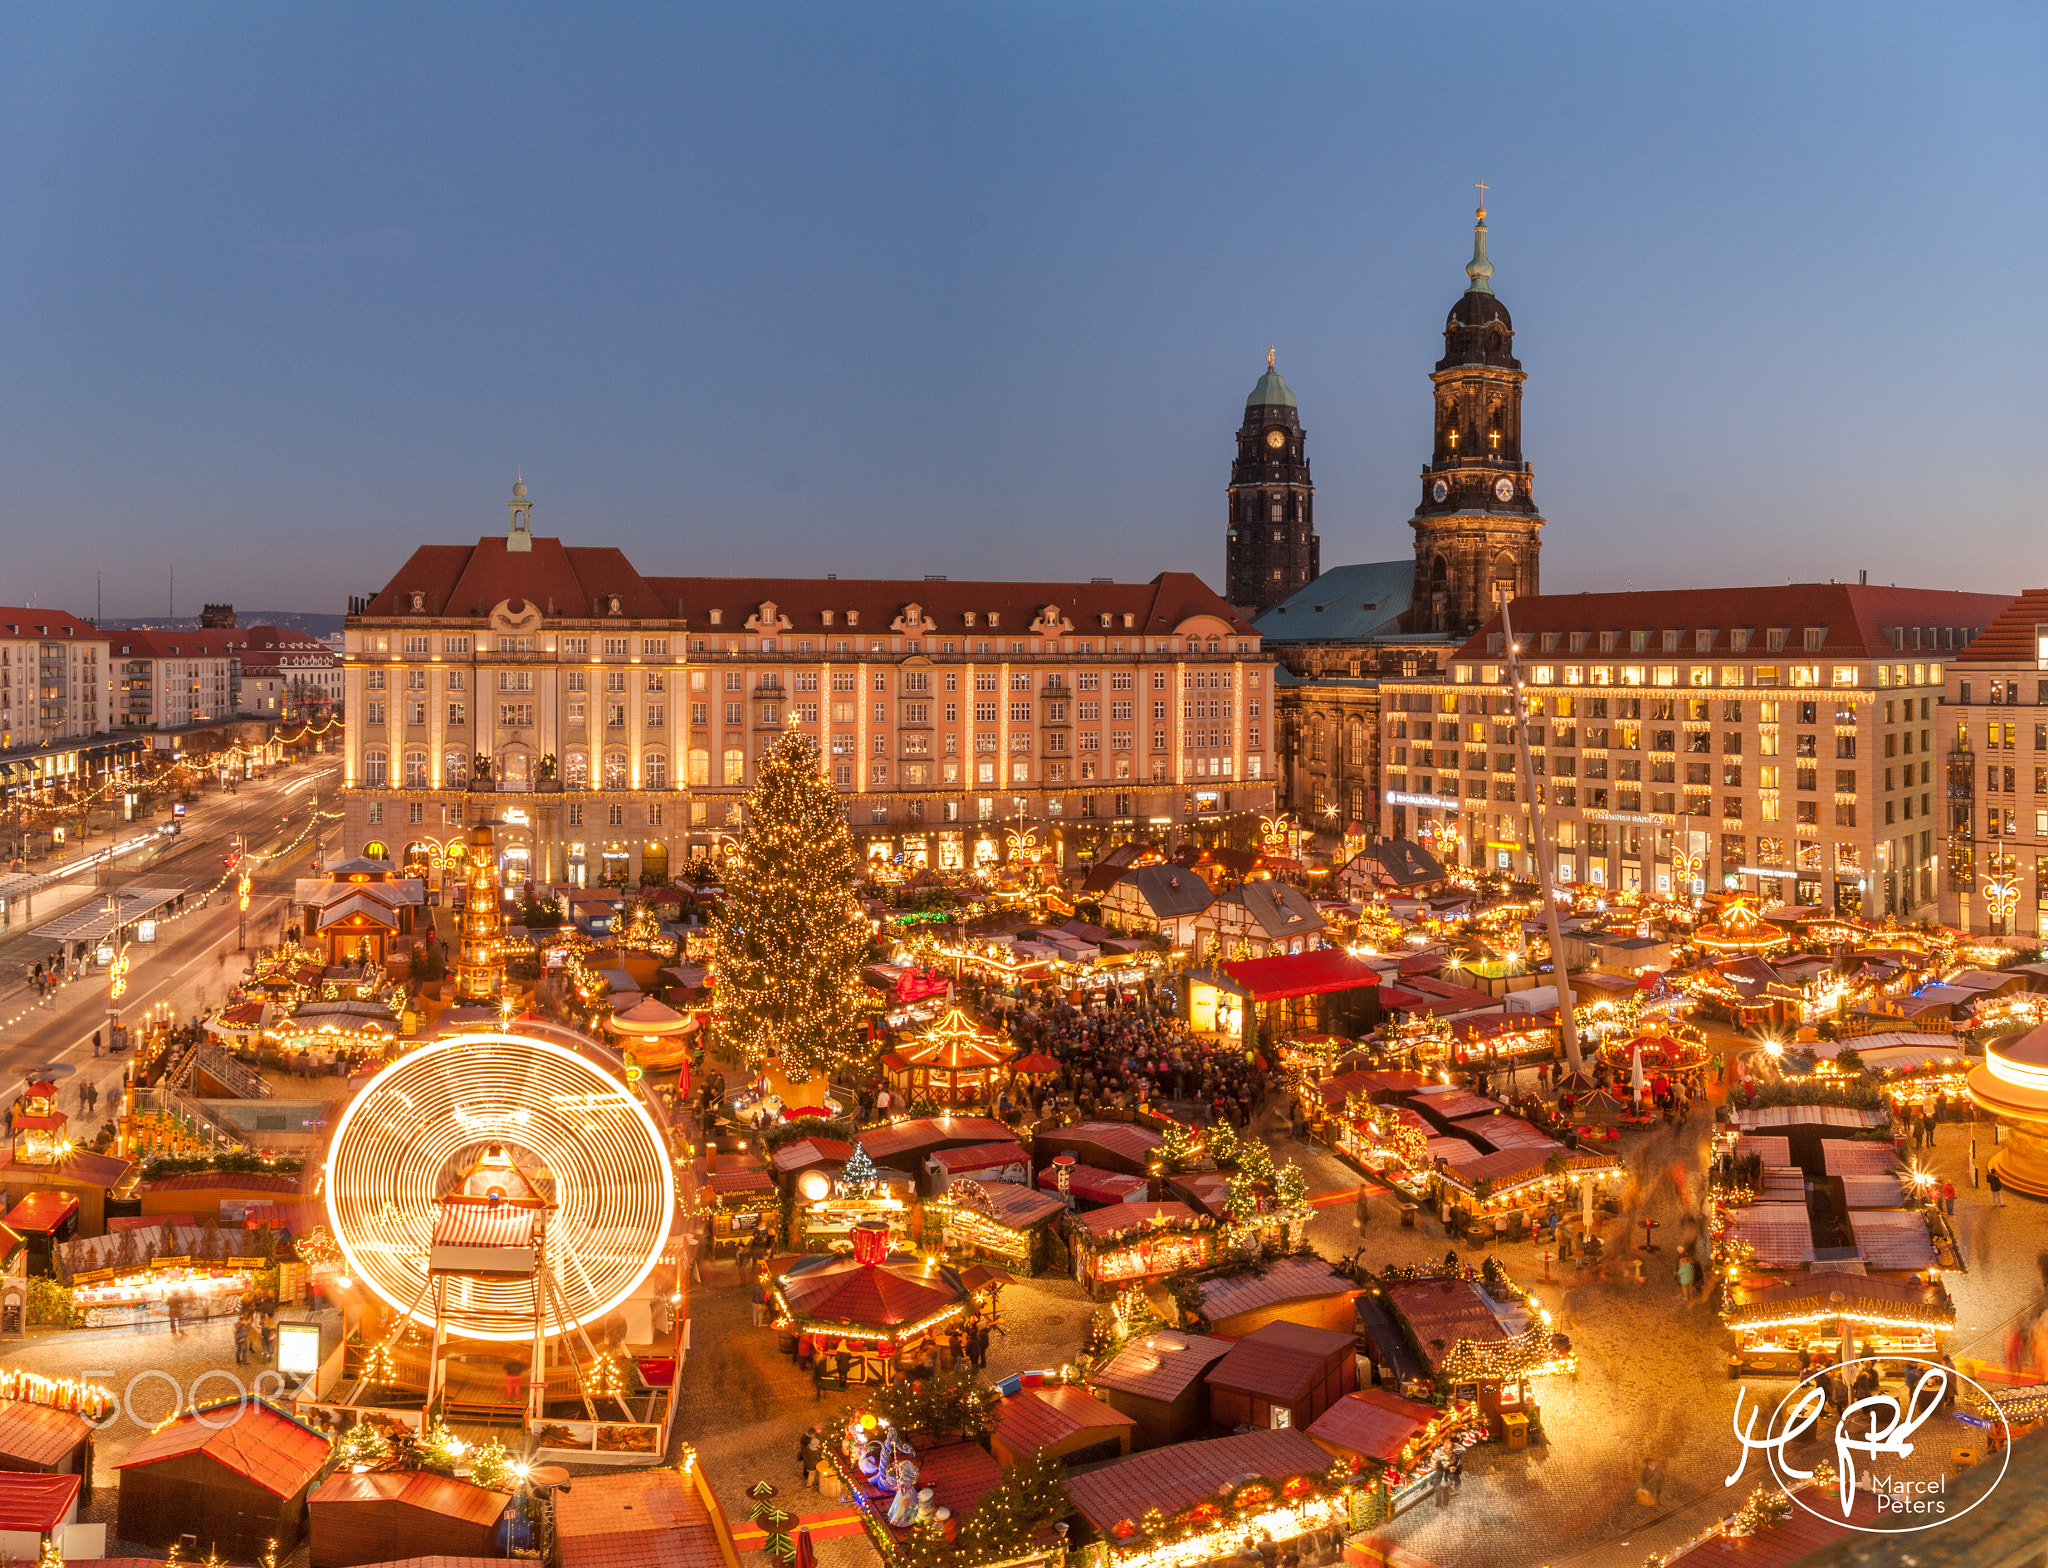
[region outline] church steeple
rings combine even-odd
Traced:
[[[1275,351],[1269,347],[1267,367],[1247,398],[1229,483],[1226,555],[1226,599],[1256,615],[1319,576],[1319,537],[1313,528],[1313,488],[1296,398],[1275,366]]]
[[[1449,312],[1444,329],[1445,353],[1434,369],[1435,430],[1432,459],[1422,472],[1423,495],[1411,521],[1416,550],[1412,629],[1464,635],[1491,617],[1502,597],[1538,593],[1539,530],[1545,525],[1533,501],[1532,470],[1521,452],[1521,397],[1525,373],[1513,353],[1514,328],[1509,312],[1491,290],[1494,267],[1487,253],[1486,208],[1475,214],[1473,259],[1464,267],[1469,287]]]

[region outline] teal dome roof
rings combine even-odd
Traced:
[[[1246,399],[1246,407],[1269,405],[1297,407],[1296,399],[1277,370],[1269,366]]]

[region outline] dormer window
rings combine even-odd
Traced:
[[[976,612],[969,610],[963,613],[963,623],[965,627],[970,628],[974,627],[976,623]]]
[[[717,626],[722,624],[722,609],[713,608],[709,612],[708,620],[710,625]]]
[[[999,627],[999,612],[989,612],[987,616],[987,625],[992,629]]]
[[[1133,627],[1135,623],[1135,613],[1127,612],[1122,615],[1122,624],[1125,629],[1129,629]]]
[[[821,624],[828,627],[834,624],[835,616],[835,612],[829,609],[821,611]]]
[[[846,624],[850,627],[858,625],[859,613],[857,610],[848,610],[846,613]]]

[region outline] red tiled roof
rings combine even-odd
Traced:
[[[1306,1395],[1318,1382],[1333,1359],[1353,1353],[1356,1345],[1356,1335],[1276,1320],[1239,1339],[1228,1354],[1211,1369],[1206,1380],[1211,1385],[1289,1405]]]
[[[928,1118],[911,1120],[863,1133],[860,1141],[871,1159],[882,1160],[931,1146],[995,1142],[1013,1137],[1011,1129],[996,1119],[980,1117],[954,1116],[942,1119]]]
[[[1040,1222],[1064,1211],[1065,1205],[1058,1196],[1007,1182],[990,1182],[983,1187],[997,1222],[1015,1228],[1023,1228]]]
[[[296,1175],[277,1173],[217,1171],[193,1173],[160,1178],[139,1183],[137,1191],[144,1194],[197,1190],[224,1190],[279,1193],[298,1193],[302,1179]]]
[[[1323,1475],[1330,1464],[1330,1456],[1300,1429],[1261,1429],[1227,1437],[1173,1445],[1130,1456],[1068,1478],[1068,1492],[1077,1509],[1097,1530],[1110,1535],[1120,1521],[1138,1521],[1153,1507],[1170,1517],[1197,1502],[1213,1497],[1223,1486],[1247,1476],[1263,1476],[1279,1482],[1298,1474]]]
[[[1433,1407],[1414,1402],[1377,1387],[1353,1391],[1335,1402],[1306,1429],[1310,1436],[1350,1452],[1388,1463],[1398,1461],[1404,1445],[1417,1431],[1426,1430],[1439,1414]]]
[[[1405,1322],[1432,1368],[1441,1363],[1460,1339],[1482,1342],[1506,1338],[1506,1332],[1475,1286],[1467,1281],[1433,1280],[1397,1284],[1389,1290],[1390,1301]],[[1431,1342],[1440,1338],[1441,1349]]]
[[[5,1217],[5,1228],[18,1233],[50,1234],[80,1208],[75,1193],[54,1189],[40,1189],[26,1194]]]
[[[1193,1219],[1197,1217],[1191,1207],[1179,1202],[1132,1201],[1078,1214],[1073,1218],[1078,1226],[1098,1236],[1114,1234],[1153,1220],[1172,1221]]]
[[[1068,1189],[1075,1198],[1086,1202],[1110,1205],[1122,1205],[1142,1197],[1148,1189],[1147,1177],[1108,1171],[1089,1165],[1078,1163],[1068,1168]],[[1056,1191],[1058,1187],[1058,1168],[1049,1165],[1038,1175],[1038,1187],[1044,1190]]]
[[[0,1455],[26,1464],[53,1465],[61,1463],[93,1429],[94,1423],[82,1415],[23,1400],[0,1401]]]
[[[782,1295],[794,1312],[817,1323],[888,1329],[919,1321],[964,1298],[965,1293],[952,1269],[925,1271],[910,1264],[865,1265],[846,1258],[833,1258],[827,1263],[787,1273],[781,1281]]]
[[[708,1185],[713,1191],[720,1194],[747,1193],[753,1192],[768,1193],[775,1191],[773,1182],[766,1172],[758,1169],[736,1170],[721,1169],[710,1174]]]
[[[1795,662],[1805,657],[1898,658],[1885,631],[1888,627],[1987,628],[2010,603],[2010,595],[1833,583],[1517,597],[1513,610],[1516,632],[1524,648],[1537,646],[1530,640],[1545,631],[1681,631],[1681,650],[1675,653],[1579,653],[1572,658],[1732,658],[1730,632],[1737,627],[1756,630],[1743,658]],[[1490,634],[1501,630],[1497,614],[1459,650],[1458,658],[1485,658]],[[1777,654],[1766,654],[1766,629],[1789,628],[1788,646]],[[1818,654],[1806,651],[1802,634],[1806,627],[1826,628]],[[1713,630],[1713,645],[1702,654],[1695,647],[1696,632]]]
[[[1089,1376],[1089,1384],[1138,1397],[1170,1403],[1231,1349],[1232,1341],[1169,1330],[1157,1330],[1128,1342],[1123,1349]]]
[[[1148,1166],[1150,1157],[1161,1145],[1163,1135],[1137,1124],[1103,1121],[1086,1121],[1042,1134],[1034,1140],[1034,1150],[1067,1151],[1079,1154],[1086,1150],[1094,1150],[1105,1166],[1120,1162],[1127,1163],[1142,1171]]]
[[[1033,1454],[1059,1443],[1085,1429],[1112,1429],[1135,1427],[1134,1419],[1080,1389],[1067,1384],[1025,1390],[1000,1402],[997,1411],[997,1435],[1006,1449],[1021,1455]]]
[[[101,634],[109,638],[113,646],[113,655],[152,658],[227,658],[233,653],[231,633],[218,629],[187,630],[166,628],[153,630],[123,629]]]
[[[918,1451],[919,1486],[932,1488],[934,1505],[949,1508],[956,1520],[965,1519],[988,1493],[1002,1483],[1002,1466],[979,1443],[966,1442]]]
[[[853,1145],[833,1139],[810,1137],[783,1146],[772,1153],[771,1163],[778,1172],[799,1171],[823,1164],[842,1164],[851,1157]]]
[[[2036,626],[2048,624],[2048,588],[2037,588],[2025,591],[2008,603],[2003,611],[1989,623],[1981,636],[1956,658],[1959,663],[2007,663],[2034,666],[2036,662]]]
[[[1244,988],[1252,1001],[1264,1002],[1379,985],[1379,973],[1361,959],[1338,947],[1297,954],[1281,955],[1224,963],[1222,971]]]
[[[51,636],[106,641],[113,635],[127,637],[127,633],[111,633],[98,630],[80,618],[59,610],[19,606],[0,606],[0,635],[10,638]]]
[[[250,1399],[200,1407],[145,1437],[118,1465],[123,1470],[189,1454],[201,1454],[280,1498],[293,1496],[316,1476],[329,1455],[330,1440],[263,1400]]]
[[[561,1568],[723,1568],[716,1522],[693,1483],[670,1469],[650,1469],[577,1477],[574,1486],[554,1493],[555,1528]]]
[[[82,1478],[76,1474],[47,1474],[0,1472],[0,1530],[24,1532],[50,1532],[66,1519],[82,1485]]]
[[[1022,1145],[1013,1139],[998,1143],[981,1144],[933,1152],[929,1159],[950,1173],[962,1173],[1028,1162],[1028,1156]]]
[[[1197,1287],[1203,1315],[1213,1323],[1262,1307],[1341,1294],[1357,1295],[1360,1289],[1318,1257],[1291,1257],[1273,1263],[1261,1274],[1249,1274],[1209,1280]]]
[[[311,1504],[396,1502],[457,1520],[482,1525],[494,1524],[512,1500],[509,1495],[429,1471],[356,1473],[339,1471],[329,1476],[311,1495]]]
[[[359,1565],[359,1568],[531,1568],[531,1559],[487,1558],[440,1555],[430,1555],[371,1564]],[[164,1568],[161,1563],[145,1560],[137,1568]],[[103,1568],[125,1568],[125,1563],[109,1562]]]

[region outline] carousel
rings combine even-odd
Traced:
[[[885,1057],[892,1088],[910,1104],[925,1101],[942,1106],[983,1103],[992,1100],[1015,1049],[1007,1039],[983,1028],[956,1006],[939,1018],[927,1032]]]
[[[930,1336],[972,1309],[974,1297],[956,1270],[889,1250],[890,1228],[878,1221],[865,1221],[854,1227],[852,1255],[833,1254],[791,1258],[770,1287],[776,1327],[784,1346],[802,1361],[818,1355],[850,1354],[848,1381],[873,1385],[889,1381],[898,1363],[916,1354]]]
[[[1759,956],[1790,943],[1792,938],[1784,928],[1764,919],[1754,899],[1747,895],[1730,895],[1724,902],[1717,918],[1697,926],[1692,935],[1693,944],[1720,955]]]
[[[689,1060],[699,1025],[694,1016],[682,1014],[649,996],[629,1008],[606,1017],[605,1027],[639,1067],[655,1070],[676,1070]]]

